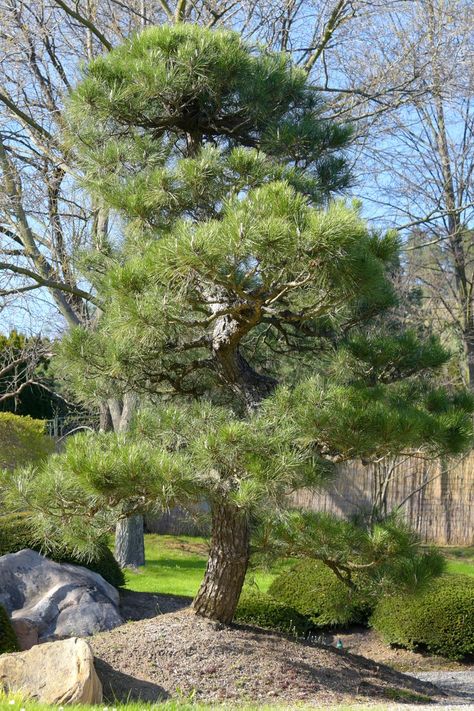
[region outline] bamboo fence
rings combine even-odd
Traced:
[[[386,506],[388,512],[400,506],[400,511],[425,542],[431,542],[443,545],[474,545],[474,453],[458,461],[437,460],[433,462],[415,458],[407,458],[394,463],[383,462],[376,465],[366,465],[356,462],[341,465],[335,479],[321,491],[302,490],[291,497],[298,507],[330,512],[346,517],[359,513],[370,511],[379,494],[383,482],[394,466],[391,479],[387,487]]]

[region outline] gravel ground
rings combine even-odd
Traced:
[[[410,702],[434,700],[441,701],[443,697],[432,685],[400,673],[383,665],[345,651],[301,642],[255,628],[220,625],[195,616],[185,609],[136,622],[130,622],[109,632],[98,634],[89,640],[96,659],[96,667],[103,684],[106,697],[110,700],[136,699],[147,700],[167,699],[196,700],[207,702],[228,701],[287,704],[301,702],[320,704],[366,701]]]
[[[422,704],[400,704],[384,707],[384,711],[406,711],[410,710],[417,711],[440,711],[441,709],[444,711],[473,711],[473,704],[469,704],[455,702],[451,703],[442,703],[434,705],[432,704],[428,705]],[[370,711],[370,707],[366,707],[363,711]]]
[[[175,612],[189,606],[190,602],[190,598],[164,594],[140,592],[125,590],[120,590],[120,611],[124,620],[131,621],[136,621],[155,617],[166,613]]]
[[[459,698],[459,702],[464,704],[469,703],[469,708],[474,709],[474,670],[466,671],[437,671],[412,673],[411,675],[421,680],[430,682],[434,684],[450,695],[455,695]]]

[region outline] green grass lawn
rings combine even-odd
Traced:
[[[448,573],[457,574],[462,574],[474,576],[474,546],[468,547],[445,547],[440,549],[447,558],[447,569]]]
[[[327,708],[333,711],[388,711],[395,708],[391,705],[340,705],[310,706],[306,704],[282,705],[213,704],[213,705],[175,701],[169,701],[161,703],[138,702],[126,704],[116,704],[104,703],[97,705],[64,706],[64,710],[69,709],[77,709],[81,711],[322,711]],[[33,701],[23,700],[19,697],[12,696],[7,697],[0,694],[0,711],[58,711],[62,706],[38,703]]]
[[[147,534],[145,538],[145,551],[146,565],[136,572],[126,571],[126,588],[134,591],[161,593],[193,597],[197,591],[205,570],[206,560],[206,539],[196,537]]]
[[[203,538],[194,537],[147,534],[145,538],[146,558],[146,566],[137,572],[126,571],[126,588],[137,591],[179,595],[192,597],[196,594],[204,573],[207,559],[207,541]],[[447,559],[448,573],[474,575],[474,547],[446,547],[441,549]],[[249,571],[247,581],[254,581],[260,590],[266,591],[279,571],[288,566],[290,562],[283,562],[273,566],[270,571]]]
[[[126,588],[134,591],[160,593],[194,597],[203,578],[207,559],[207,541],[203,538],[184,536],[178,536],[147,534],[145,538],[145,549],[146,565],[137,572],[126,571]],[[279,571],[290,563],[283,562],[274,566],[271,571],[248,571],[247,580],[254,582],[260,590],[266,591]]]

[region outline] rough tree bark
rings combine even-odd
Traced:
[[[225,623],[231,623],[237,606],[248,566],[250,551],[250,532],[246,513],[227,503],[215,502],[212,505],[212,531],[210,551],[205,576],[193,603],[193,608],[196,614]]]
[[[243,338],[253,327],[259,323],[262,317],[261,305],[257,304],[248,305],[238,304],[234,306],[237,315],[226,314],[217,318],[212,332],[212,350],[216,365],[216,369],[222,380],[243,402],[249,414],[258,407],[263,400],[271,394],[277,385],[277,381],[270,376],[256,372],[240,352],[240,344]],[[219,294],[215,292],[210,296],[215,300],[210,310],[218,313],[225,310],[228,305],[223,298],[222,302],[216,298]]]
[[[142,515],[134,515],[120,519],[116,523],[114,555],[121,567],[137,567],[145,565],[144,532],[144,521]],[[128,431],[134,413],[138,403],[137,395],[127,392],[122,401],[110,399],[108,404],[115,433],[124,433]]]

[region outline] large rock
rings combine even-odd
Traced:
[[[76,638],[43,644],[24,652],[0,655],[0,691],[7,693],[19,693],[37,701],[50,704],[60,704],[73,703],[96,704],[102,702],[102,686],[94,668],[93,657],[90,647],[84,640]]]
[[[123,623],[118,611],[119,597],[117,590],[103,579],[100,575],[80,566],[55,563],[28,548],[19,552],[0,557],[0,604],[6,608],[10,615],[22,649],[29,649],[34,643],[74,636],[85,636],[109,629]]]

